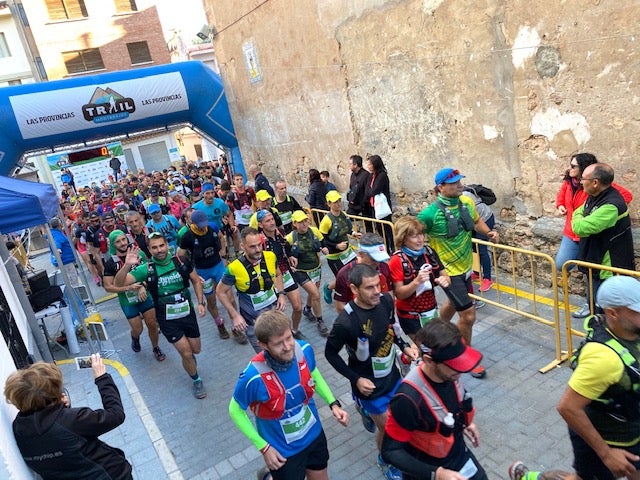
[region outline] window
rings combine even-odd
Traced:
[[[131,61],[132,65],[152,62],[151,55],[146,41],[141,41],[139,42],[127,43],[127,47]]]
[[[137,6],[135,0],[114,0],[116,11],[118,13],[137,11]]]
[[[11,54],[6,39],[4,32],[0,32],[0,58],[11,57]]]
[[[20,79],[13,79],[15,80],[10,80],[8,83],[9,86],[22,85],[22,80]]]
[[[105,68],[99,49],[88,49],[82,50],[63,52],[62,54],[65,65],[69,74],[81,73],[86,72],[103,69]]]
[[[63,20],[85,18],[88,16],[84,1],[85,0],[46,0],[46,3],[50,20]]]

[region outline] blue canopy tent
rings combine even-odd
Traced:
[[[58,215],[58,201],[56,192],[52,185],[33,182],[0,176],[0,223],[0,232],[8,233],[31,227],[48,223],[50,219]]]
[[[63,265],[58,252],[49,230],[49,221],[59,213],[59,205],[57,195],[52,185],[27,181],[0,176],[0,233],[8,233],[39,225],[44,225],[48,233],[47,237],[52,251],[56,257],[59,265]],[[77,319],[83,319],[83,308],[80,304],[76,294],[65,294],[65,299],[69,300],[73,311]],[[26,316],[32,331],[36,332],[39,328],[34,316],[25,311]],[[46,352],[42,337],[36,336],[36,342],[43,357],[47,358]],[[23,290],[17,290],[22,308],[29,304]],[[3,244],[1,250],[4,257],[9,253]],[[68,280],[65,273],[60,270],[64,281],[68,286]],[[15,284],[20,285],[19,279],[13,279]]]

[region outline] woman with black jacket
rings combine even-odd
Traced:
[[[327,189],[326,184],[322,181],[319,170],[313,168],[309,170],[309,175],[308,179],[309,183],[309,188],[308,193],[305,199],[312,209],[329,210],[326,201],[326,197]],[[320,222],[324,215],[313,211],[314,220],[316,227],[319,226]]]
[[[383,162],[379,155],[370,155],[366,161],[366,166],[370,173],[370,177],[365,187],[365,202],[364,215],[371,218],[375,218],[374,203],[375,196],[381,193],[385,195],[390,208],[392,207],[390,193],[389,178]],[[394,252],[394,245],[392,229],[391,225],[375,223],[375,231],[384,238],[388,251]],[[392,214],[378,220],[391,221]]]
[[[125,416],[119,392],[112,378],[107,372],[100,355],[94,354],[91,358],[91,366],[96,384],[102,399],[103,409],[93,410],[87,407],[71,408],[67,397],[63,395],[63,384],[62,373],[57,365],[43,362],[38,362],[25,369],[16,371],[7,378],[4,391],[7,402],[17,407],[19,412],[13,423],[13,430],[16,442],[27,465],[45,480],[69,479],[80,480],[132,480],[132,469],[122,451],[99,440],[99,436],[116,428],[124,422]]]

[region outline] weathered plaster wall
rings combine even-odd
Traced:
[[[470,183],[483,183],[495,189],[503,222],[530,227],[535,218],[555,215],[554,200],[571,153],[589,150],[614,167],[617,181],[639,196],[636,162],[640,124],[636,22],[640,12],[640,3],[632,1],[604,2],[599,0],[549,1],[479,0],[472,2],[437,0],[296,0],[237,0],[233,2],[205,1],[209,18],[218,31],[215,46],[245,163],[260,162],[269,178],[284,177],[292,184],[303,187],[308,167],[327,168],[340,188],[348,183],[348,155],[380,153],[389,171],[393,190],[402,206],[423,207],[435,171],[447,164],[462,169]],[[242,49],[249,43],[254,47],[262,81],[250,83]],[[637,201],[632,202],[633,217],[638,218]]]

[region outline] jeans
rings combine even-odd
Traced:
[[[491,257],[488,251],[488,246],[478,244],[474,246],[478,251],[482,273],[482,278],[491,279],[492,266]],[[493,214],[485,221],[490,230],[494,229],[495,224],[495,218]],[[473,237],[481,240],[488,241],[488,237],[484,235],[480,234],[474,230],[473,233]]]
[[[579,243],[571,239],[565,235],[563,235],[555,260],[557,270],[560,272],[562,267],[564,263],[570,260],[576,260],[578,255],[578,251]],[[572,265],[571,268],[575,268],[575,265]]]

